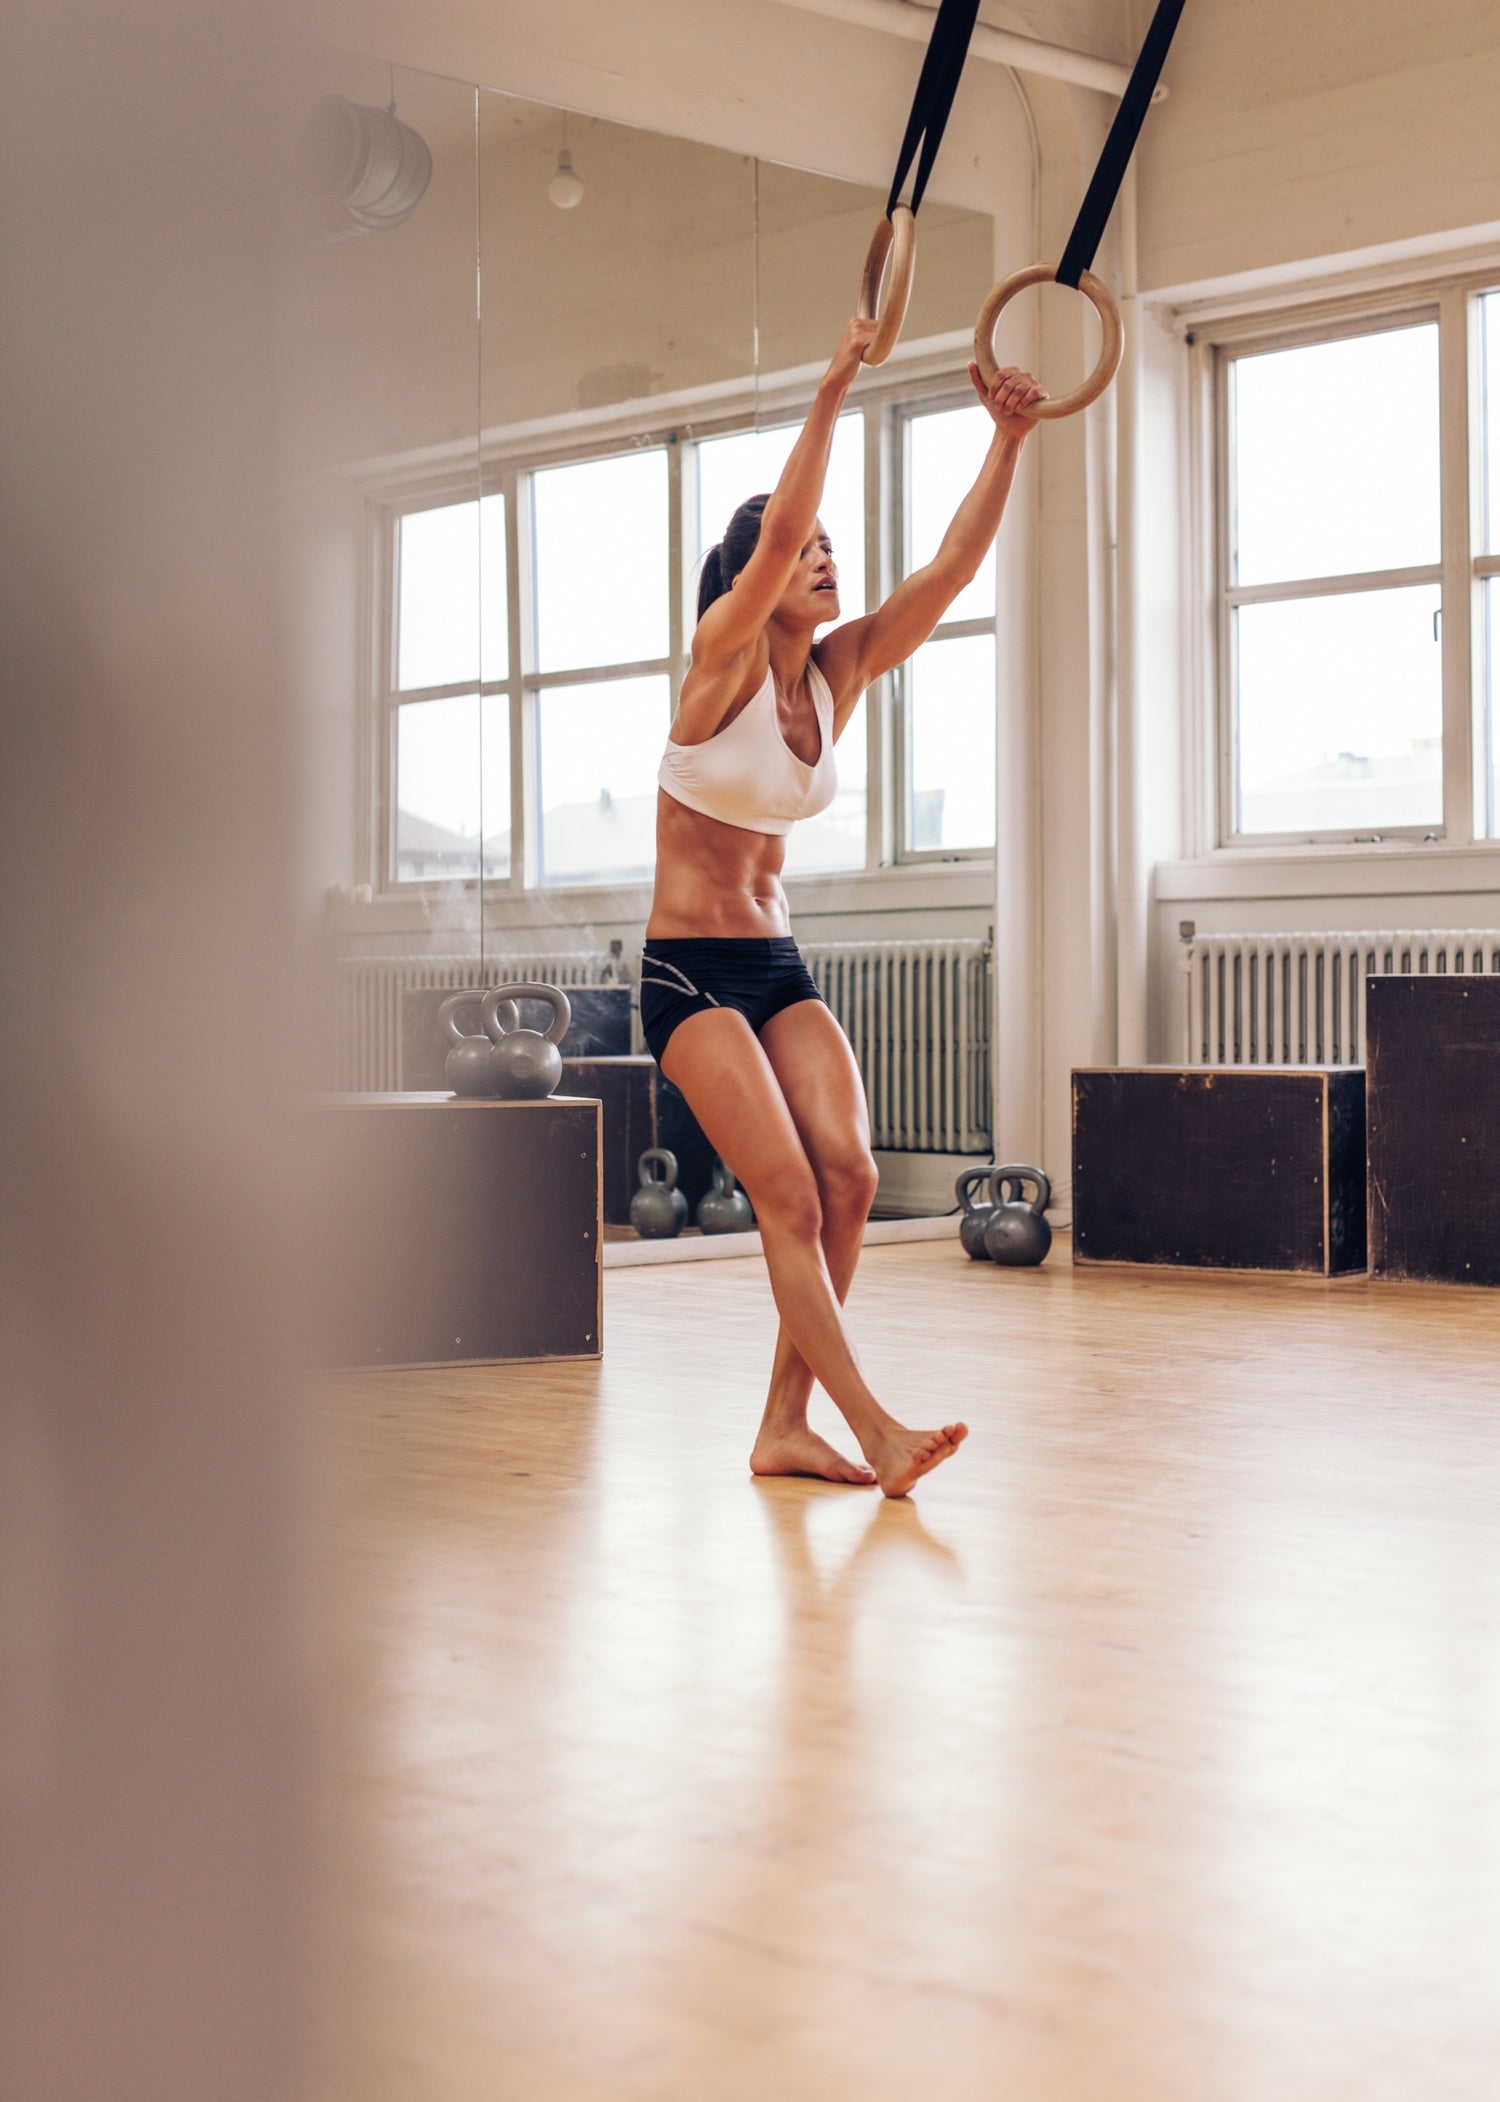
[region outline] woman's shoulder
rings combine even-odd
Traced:
[[[858,638],[855,631],[861,622],[851,621],[840,625],[814,645],[810,662],[835,709],[850,699],[849,687],[858,674]]]
[[[690,733],[685,737],[674,735],[675,743],[700,743],[744,710],[771,680],[769,645],[763,635],[733,664],[704,667],[690,662],[679,693],[673,733],[680,726]]]

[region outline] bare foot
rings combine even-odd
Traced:
[[[918,1432],[894,1424],[874,1441],[873,1461],[877,1481],[888,1499],[905,1496],[919,1479],[954,1454],[969,1432],[966,1424],[958,1422],[934,1431]]]
[[[825,1440],[806,1426],[781,1433],[760,1432],[750,1459],[751,1472],[764,1476],[808,1476],[859,1486],[874,1486],[878,1477],[870,1468],[847,1460]]]

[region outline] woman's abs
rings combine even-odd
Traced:
[[[659,790],[656,877],[647,937],[659,939],[706,937],[782,937],[791,932],[787,904],[780,878],[785,849],[785,836],[751,832],[702,815]]]

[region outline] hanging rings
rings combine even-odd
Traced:
[[[866,256],[857,309],[860,318],[878,320],[877,334],[863,353],[863,363],[874,367],[884,362],[894,347],[903,324],[913,285],[916,245],[915,217],[909,206],[897,204],[890,216],[879,219]],[[883,287],[887,290],[883,310],[880,302]]]
[[[1121,361],[1124,339],[1120,310],[1110,290],[1090,271],[1084,270],[1077,288],[1092,302],[1100,317],[1103,339],[1099,360],[1092,375],[1072,393],[1038,402],[1026,412],[1035,418],[1049,420],[1066,417],[1092,404],[1112,382]],[[1055,281],[1058,265],[1039,263],[1017,270],[994,286],[981,307],[975,329],[974,357],[986,387],[992,383],[999,368],[993,345],[994,328],[1002,310],[1020,292],[1036,284]]]

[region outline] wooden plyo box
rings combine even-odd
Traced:
[[[573,1096],[599,1098],[603,1112],[603,1218],[611,1225],[629,1224],[631,1199],[639,1185],[638,1164],[641,1153],[652,1146],[671,1149],[679,1165],[678,1184],[692,1213],[711,1185],[715,1154],[680,1093],[660,1073],[654,1059],[646,1055],[591,1057],[564,1057],[563,1087]]]
[[[600,1105],[556,1096],[539,1102],[465,1101],[446,1094],[356,1095],[333,1098],[319,1110],[332,1246],[328,1267],[334,1298],[328,1325],[335,1359],[350,1365],[389,1366],[602,1355]]]
[[[1378,1277],[1494,1286],[1500,1283],[1500,978],[1485,975],[1369,976],[1366,988],[1366,1043],[1369,1101],[1369,1233],[1371,1273]]]
[[[629,1205],[638,1181],[636,1162],[643,1151],[657,1144],[657,1090],[660,1078],[653,1058],[638,1056],[564,1058],[563,1088],[572,1096],[599,1100],[601,1108],[602,1217],[607,1224],[621,1225],[629,1223]]]
[[[1364,1071],[1351,1067],[1077,1069],[1073,1076],[1073,1261],[1341,1274],[1365,1268]]]

